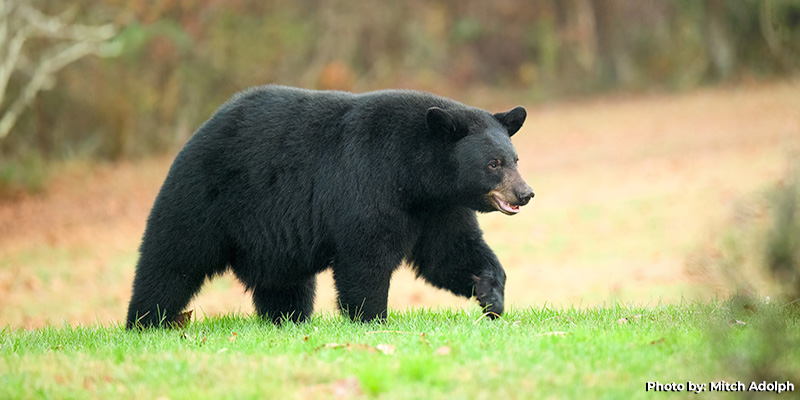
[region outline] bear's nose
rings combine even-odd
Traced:
[[[523,190],[517,193],[517,198],[519,205],[526,205],[534,196],[535,195],[533,191],[530,187],[528,187]]]

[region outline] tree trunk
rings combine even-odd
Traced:
[[[713,77],[719,79],[726,78],[733,71],[735,64],[735,55],[733,43],[731,42],[725,16],[725,0],[706,0],[704,3],[705,19],[704,30],[704,41],[707,53],[711,62],[711,73]]]

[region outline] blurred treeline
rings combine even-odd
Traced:
[[[49,160],[71,158],[114,159],[144,155],[181,145],[218,106],[238,90],[270,82],[324,89],[366,90],[391,87],[407,87],[456,96],[463,91],[480,88],[501,98],[507,92],[532,101],[563,96],[575,96],[607,90],[680,90],[714,82],[783,76],[796,72],[800,63],[800,0],[438,0],[434,1],[256,0],[40,0],[36,7],[52,16],[71,10],[77,22],[87,24],[113,23],[119,31],[114,41],[122,45],[121,54],[112,58],[86,57],[62,69],[50,91],[41,92],[8,137],[0,142],[0,188]],[[27,77],[15,72],[7,94],[13,97]],[[35,53],[43,43],[31,42],[23,51]]]

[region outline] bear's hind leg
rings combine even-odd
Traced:
[[[295,322],[303,322],[312,314],[316,289],[316,275],[296,285],[282,286],[278,287],[272,286],[258,286],[253,289],[253,299],[257,314],[264,318],[269,318],[274,323],[278,324],[285,320],[289,320]]]
[[[191,299],[197,292],[205,279],[205,275],[187,274],[174,271],[167,267],[159,268],[137,268],[132,297],[129,306],[127,318],[127,329],[158,326],[174,322],[179,313],[184,309]]]
[[[384,321],[387,316],[388,293],[392,270],[387,268],[374,268],[354,266],[350,265],[349,268],[335,267],[333,271],[335,284],[338,294],[338,299],[340,311],[354,321],[369,322],[373,320]]]

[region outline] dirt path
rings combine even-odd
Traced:
[[[518,216],[486,215],[480,218],[488,239],[508,270],[507,304],[519,307],[546,303],[591,305],[616,300],[642,303],[708,297],[707,289],[688,280],[683,266],[687,253],[729,215],[733,203],[779,178],[791,151],[800,150],[800,80],[746,87],[706,89],[686,94],[609,98],[530,107],[528,123],[513,139],[520,155],[522,172],[538,195]],[[171,156],[113,165],[68,165],[43,194],[0,202],[0,326],[29,327],[45,324],[108,322],[123,319],[136,259],[136,251],[148,212],[171,161]],[[394,276],[389,307],[424,306],[470,306],[469,302],[426,286],[403,268]],[[232,278],[226,277],[208,285],[192,305],[201,315],[233,311],[252,312],[249,298]],[[321,278],[316,310],[333,310],[335,299],[329,274]]]

